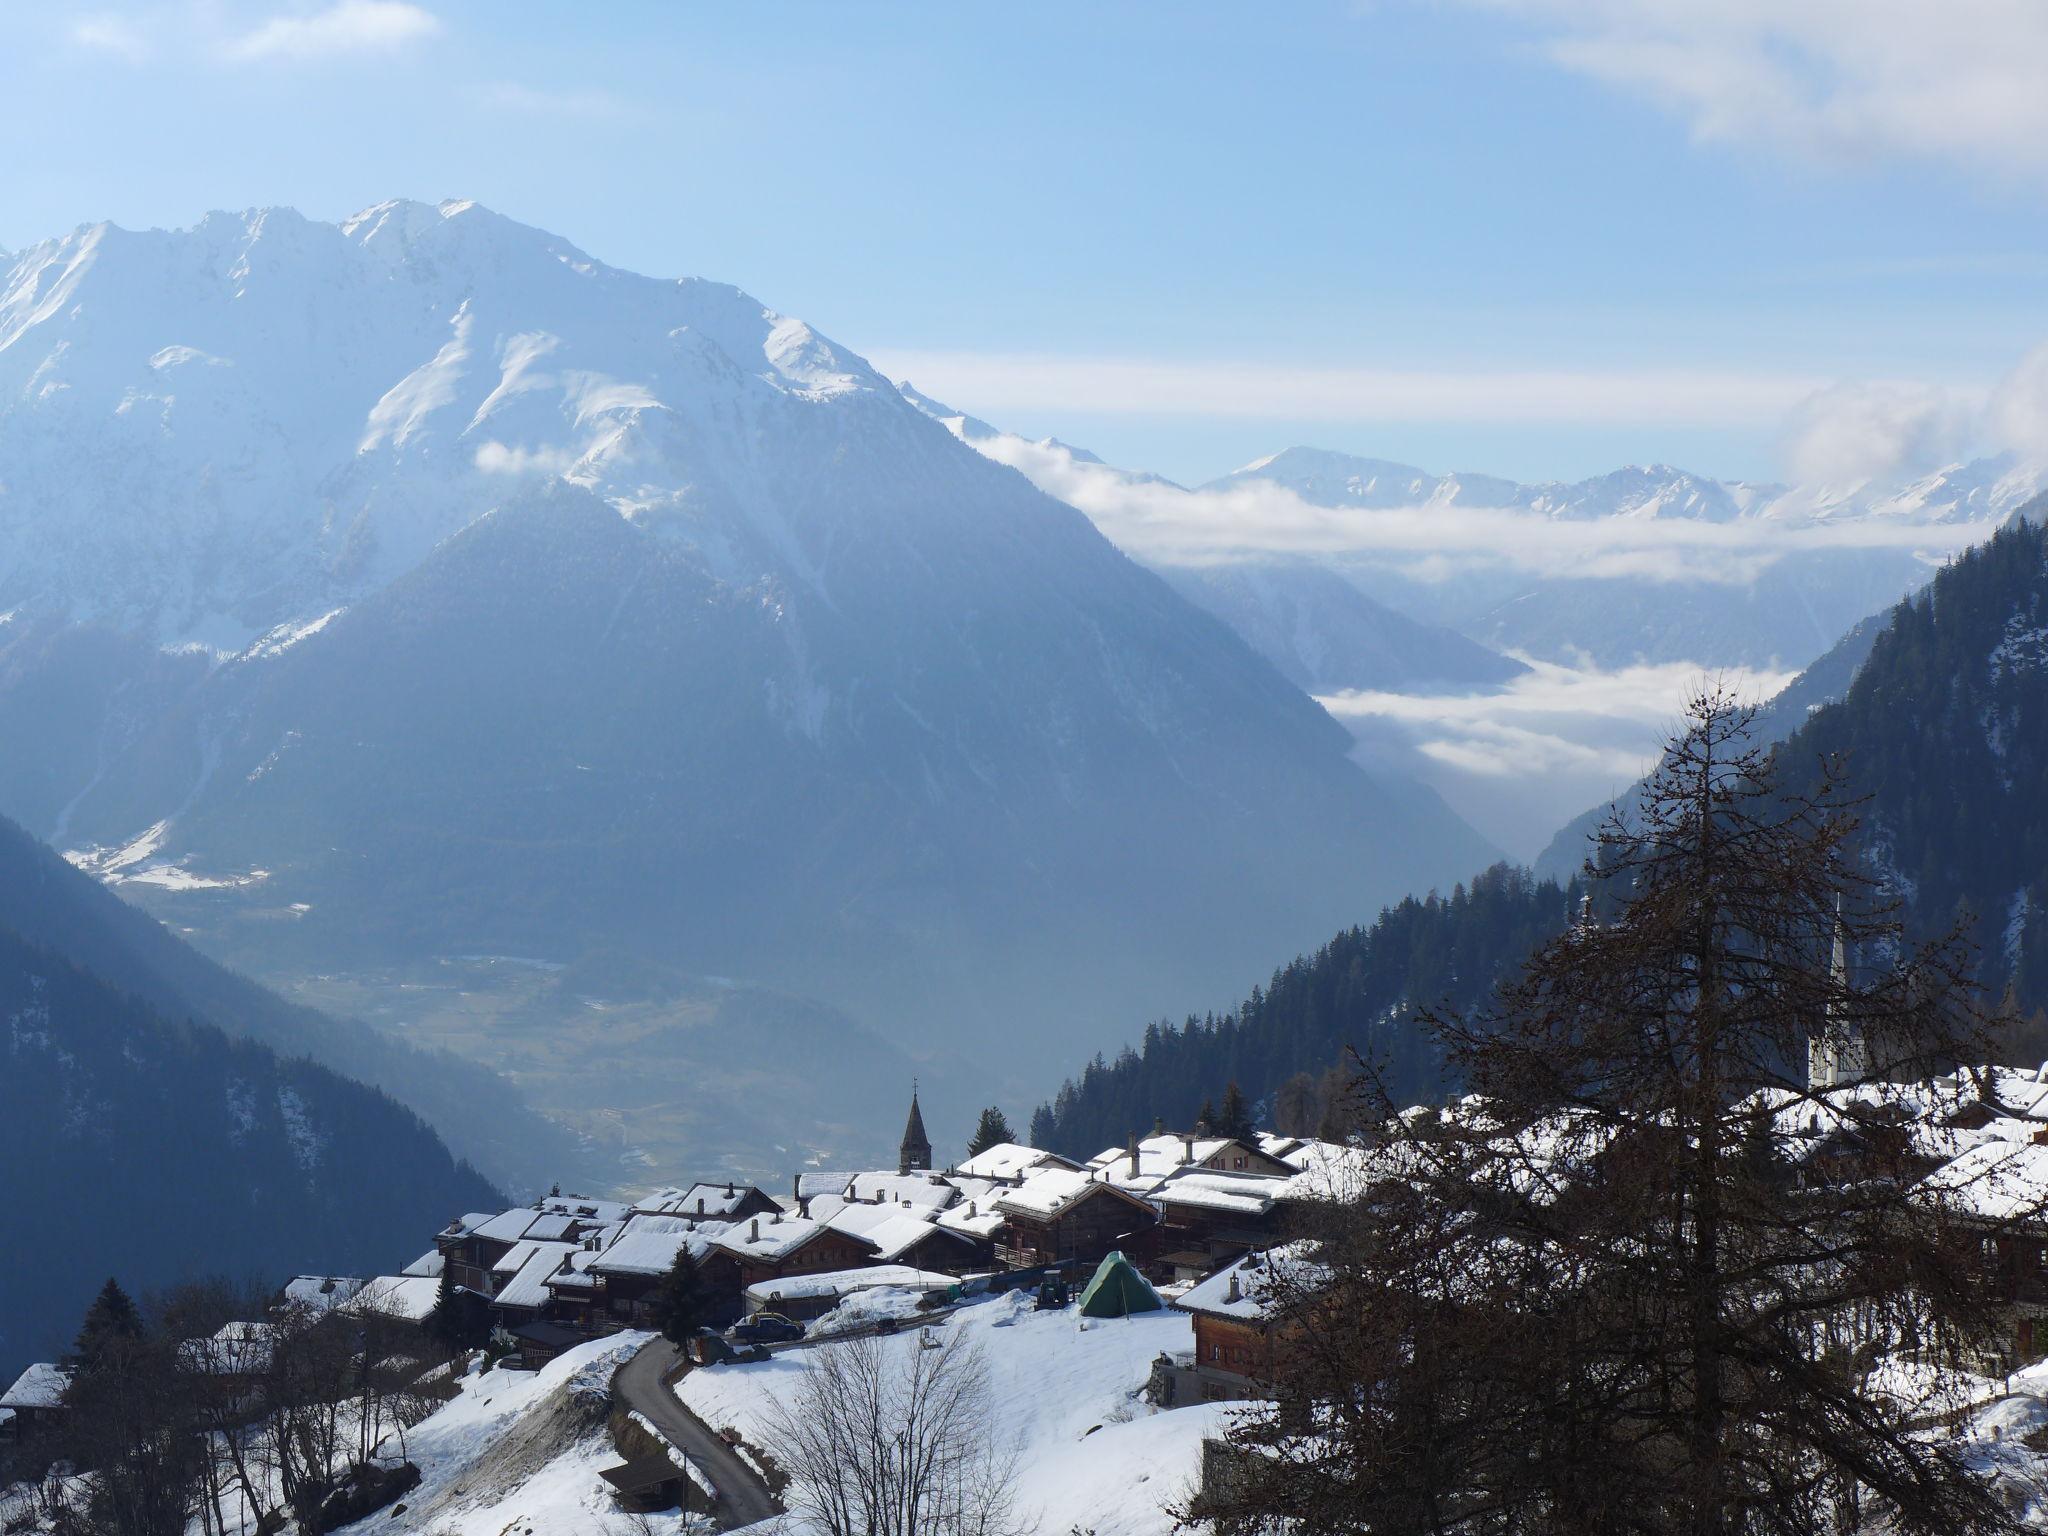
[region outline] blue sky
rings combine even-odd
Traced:
[[[16,151],[0,174],[0,249],[102,218],[137,226],[188,224],[209,208],[285,203],[329,219],[390,196],[472,197],[635,270],[730,279],[961,406],[1021,431],[1085,443],[1115,461],[1196,481],[1293,442],[1537,479],[1662,459],[1720,475],[1762,477],[1890,454],[1892,470],[2017,439],[2008,376],[2048,334],[2048,32],[2027,0],[1807,0],[1793,8],[1757,0],[1379,0],[1366,4],[699,4],[512,5],[433,0],[171,0],[19,9],[0,68]]]

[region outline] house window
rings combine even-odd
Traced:
[[[1219,1344],[1212,1343],[1210,1347],[1210,1360],[1212,1364],[1221,1362],[1221,1349]]]

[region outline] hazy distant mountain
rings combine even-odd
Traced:
[[[52,657],[91,676],[58,712],[45,763],[0,775],[0,790],[84,861],[221,952],[274,975],[470,951],[568,961],[598,942],[844,1005],[896,1039],[983,1047],[1017,1028],[1093,1040],[1147,999],[1228,996],[1274,954],[1487,858],[1486,846],[1427,792],[1366,777],[1343,730],[1225,628],[1113,549],[1082,516],[967,448],[850,353],[722,284],[637,278],[470,204],[390,204],[333,227],[277,211],[210,218],[190,232],[82,231],[17,258],[0,299],[0,600],[20,612],[0,633],[0,696],[49,698]],[[158,643],[200,639],[222,658],[205,670],[163,659]]]
[[[1286,676],[1312,694],[1325,695],[1350,690],[1426,693],[1455,692],[1503,684],[1528,671],[1526,666],[1442,626],[1419,623],[1370,598],[1349,581],[1325,567],[1301,560],[1160,569],[1160,574],[1179,592],[1227,623]]]
[[[110,1273],[137,1291],[210,1274],[281,1281],[299,1271],[366,1274],[403,1264],[449,1217],[503,1202],[487,1180],[455,1159],[420,1118],[381,1093],[249,1038],[231,1038],[196,1000],[216,997],[234,1013],[233,977],[205,988],[206,963],[189,955],[180,970],[176,940],[134,942],[149,920],[125,909],[110,922],[101,907],[121,904],[5,822],[0,822],[0,1144],[10,1186],[35,1213],[35,1261],[0,1266],[0,1376],[69,1341],[85,1301]]]

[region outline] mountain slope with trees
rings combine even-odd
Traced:
[[[208,1274],[257,1277],[277,1283],[297,1272],[366,1273],[392,1269],[417,1253],[424,1237],[464,1210],[497,1208],[504,1201],[485,1178],[454,1158],[424,1121],[386,1096],[302,1058],[293,1059],[189,1017],[173,1017],[6,927],[0,927],[0,1165],[29,1212],[33,1245],[0,1269],[0,1376],[60,1345],[96,1286],[112,1273],[137,1290]]]
[[[346,1077],[383,1089],[434,1125],[460,1156],[516,1189],[539,1188],[573,1171],[584,1153],[571,1136],[527,1105],[508,1081],[486,1068],[392,1040],[367,1025],[298,1006],[205,957],[158,922],[76,869],[18,825],[0,816],[0,928],[55,954],[169,1019],[201,1019],[233,1036],[245,1036],[287,1057],[307,1057]]]
[[[1283,968],[1229,1013],[1148,1025],[1141,1047],[1126,1049],[1112,1062],[1099,1056],[1032,1119],[1032,1143],[1071,1156],[1090,1156],[1161,1120],[1176,1127],[1193,1124],[1203,1105],[1224,1098],[1232,1084],[1264,1111],[1261,1120],[1294,1134],[1314,1133],[1333,1104],[1329,1074],[1346,1075],[1353,1049],[1382,1073],[1391,1091],[1417,1102],[1438,1095],[1443,1087],[1442,1064],[1411,1021],[1416,1008],[1433,1005],[1469,1006],[1481,999],[1504,972],[1565,926],[1581,901],[1578,884],[1537,881],[1526,872],[1500,864],[1444,895],[1406,899]]]

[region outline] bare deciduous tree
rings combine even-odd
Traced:
[[[785,1496],[797,1528],[829,1536],[1016,1536],[1024,1527],[1015,1519],[1015,1449],[1000,1432],[984,1359],[972,1345],[952,1339],[937,1342],[862,1337],[812,1351],[802,1385],[770,1425],[778,1459],[792,1480]]]

